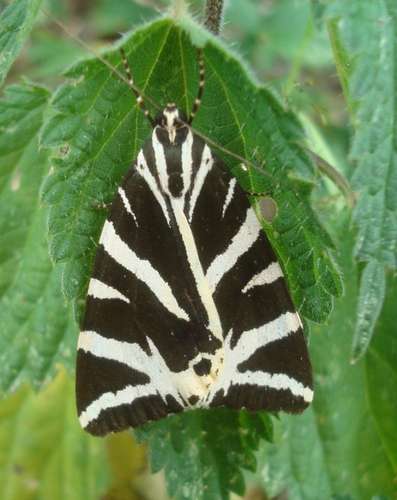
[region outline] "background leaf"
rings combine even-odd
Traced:
[[[7,88],[5,96],[0,102],[0,258],[0,385],[3,390],[14,388],[23,381],[39,384],[52,373],[56,363],[61,362],[69,366],[74,357],[76,338],[76,326],[60,291],[61,268],[55,268],[49,259],[46,235],[46,211],[39,204],[39,190],[43,177],[48,171],[47,154],[38,151],[37,137],[48,98],[48,92],[43,88],[31,85],[16,85]]]
[[[128,0],[119,0],[115,2],[112,0],[98,0],[96,7],[92,11],[89,17],[88,22],[92,24],[99,35],[109,35],[113,36],[116,33],[121,31],[121,27],[128,29],[137,24],[141,24],[155,15],[154,7],[161,6],[154,3],[150,6],[150,2],[132,2]]]
[[[371,260],[365,267],[361,277],[361,283],[358,302],[358,313],[352,349],[352,361],[355,361],[367,350],[384,301],[386,289],[386,281],[385,270],[382,264],[376,260]]]
[[[62,370],[50,385],[37,396],[26,386],[0,403],[0,495],[3,500],[73,500],[97,498],[104,490],[107,480],[108,470],[103,440],[93,438],[82,432],[77,420],[74,399],[74,383]]]
[[[397,428],[396,424],[397,406],[397,398],[393,397],[397,382],[397,367],[396,363],[397,349],[397,339],[395,333],[396,318],[395,301],[397,294],[397,276],[390,276],[386,288],[386,299],[379,322],[376,327],[374,339],[369,349],[365,364],[368,393],[368,401],[384,451],[390,463],[395,475],[397,470]]]
[[[243,469],[255,471],[257,462],[253,452],[258,448],[260,439],[271,439],[272,429],[270,417],[263,413],[252,414],[244,411],[238,412],[223,408],[210,411],[198,410],[190,411],[183,414],[169,417],[165,420],[147,425],[143,429],[136,432],[139,439],[148,440],[150,446],[151,464],[153,472],[165,469],[169,494],[176,500],[204,500],[217,499],[228,500],[230,491],[242,495],[245,489]]]
[[[32,28],[41,4],[41,0],[14,0],[9,6],[4,8],[0,15],[0,85],[2,84],[11,66],[18,55]]]
[[[352,142],[350,156],[356,167],[352,177],[352,183],[358,194],[358,202],[354,212],[354,220],[358,230],[354,251],[356,258],[367,263],[362,277],[356,334],[353,348],[356,359],[366,351],[383,302],[385,273],[381,268],[397,268],[397,146],[396,137],[397,105],[394,98],[397,90],[397,37],[396,33],[397,15],[397,4],[392,0],[354,0],[348,3],[337,0],[328,5],[327,15],[330,19],[330,31],[336,61],[352,115],[352,121],[355,133]],[[370,285],[371,277],[378,282],[379,293],[374,295]],[[362,320],[371,317],[371,322]]]

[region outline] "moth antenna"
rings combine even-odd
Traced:
[[[132,74],[126,54],[123,48],[120,48],[120,52],[121,54],[122,60],[127,77],[129,85],[133,92],[137,100],[138,105],[152,126],[154,128],[154,121],[145,105],[145,103],[142,95],[135,89]]]
[[[191,124],[194,118],[198,111],[201,104],[204,89],[205,81],[205,67],[203,54],[203,50],[201,48],[197,50],[197,57],[199,69],[199,84],[197,96],[194,102],[193,107],[188,120],[188,123]]]

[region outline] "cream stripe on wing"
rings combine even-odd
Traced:
[[[195,281],[196,287],[202,302],[206,310],[209,321],[208,328],[219,340],[223,341],[223,335],[221,323],[212,294],[201,263],[192,231],[184,212],[184,199],[172,199],[171,202],[176,222],[184,244],[187,257],[190,268]]]
[[[117,407],[123,404],[131,404],[137,399],[146,396],[151,396],[156,395],[156,390],[148,384],[133,386],[129,385],[123,389],[116,392],[108,392],[103,394],[89,405],[79,416],[80,425],[85,428],[94,420],[99,417],[101,412],[107,409]]]
[[[151,381],[147,383],[134,386],[130,385],[115,393],[111,392],[103,394],[86,407],[79,417],[82,426],[86,427],[92,420],[96,419],[103,410],[121,405],[125,403],[131,403],[136,399],[143,396],[158,395],[165,401],[167,395],[172,395],[180,404],[184,404],[171,380],[169,370],[159,352],[150,339],[148,341],[151,353],[147,354],[138,344],[120,341],[104,337],[93,331],[82,331],[79,336],[78,349],[92,354],[98,358],[102,358],[119,362],[147,375]],[[97,365],[100,366],[100,360]]]
[[[170,221],[168,212],[166,204],[164,198],[157,185],[156,181],[151,173],[149,169],[144,155],[142,150],[138,153],[137,164],[137,171],[143,178],[146,182],[149,188],[152,192],[155,198],[159,204],[162,210],[167,221],[168,225],[170,225]]]
[[[285,389],[290,391],[293,395],[303,397],[306,402],[310,402],[313,397],[313,392],[311,388],[303,385],[302,383],[287,375],[283,374],[271,374],[261,370],[240,372],[238,368],[240,364],[246,361],[259,349],[271,343],[279,340],[290,335],[295,335],[301,326],[300,318],[296,313],[288,312],[281,315],[274,320],[265,324],[258,328],[243,332],[235,346],[231,345],[233,333],[231,329],[225,339],[224,346],[225,351],[224,356],[224,365],[219,377],[211,388],[206,401],[210,403],[213,398],[219,390],[223,390],[226,395],[231,385],[242,385],[246,384],[277,389]]]
[[[118,299],[128,303],[131,301],[124,295],[116,289],[106,284],[99,280],[92,278],[90,281],[87,295],[100,299]]]
[[[298,331],[302,325],[299,317],[297,313],[287,312],[272,321],[260,326],[241,333],[236,345],[233,349],[234,357],[234,361],[236,365],[242,363],[250,358],[255,353],[257,349],[288,336]]]
[[[193,160],[192,156],[193,136],[190,130],[189,130],[185,140],[182,144],[181,158],[182,166],[183,186],[184,184],[183,193],[183,197],[188,190],[189,190],[192,178],[192,172]]]
[[[132,209],[127,196],[123,188],[119,186],[118,190],[118,194],[119,194],[121,198],[126,211],[132,216],[135,222],[136,226],[138,226],[138,222],[136,217]]]
[[[131,343],[104,337],[93,331],[82,331],[79,336],[78,349],[92,354],[96,357],[116,361],[147,375],[150,381],[144,384],[134,386],[128,385],[124,388],[116,392],[110,392],[103,394],[87,406],[79,416],[80,423],[84,427],[97,418],[101,412],[109,408],[113,408],[123,404],[131,404],[138,398],[153,395],[160,396],[165,403],[167,396],[171,396],[184,407],[189,396],[195,394],[204,396],[207,391],[203,388],[199,378],[192,369],[177,373],[171,373],[163,358],[155,345],[149,337],[147,338],[150,354],[146,353],[137,343]],[[97,365],[100,366],[100,360]]]
[[[168,179],[167,164],[163,144],[159,141],[156,132],[156,128],[152,135],[152,145],[154,153],[155,159],[155,167],[159,177],[161,187],[166,194],[170,195]]]
[[[233,177],[230,181],[227,194],[225,200],[222,210],[222,218],[223,218],[227,209],[231,202],[233,197],[236,184],[236,179],[234,178]]]
[[[190,320],[187,314],[178,304],[169,285],[164,280],[156,269],[154,269],[149,261],[144,259],[140,259],[133,251],[119,236],[116,232],[113,225],[110,221],[106,221],[104,227],[100,240],[106,252],[119,264],[131,272],[141,281],[147,285],[161,303],[171,312],[181,319]]]
[[[245,286],[242,290],[242,293],[246,293],[249,290],[257,286],[265,285],[266,284],[270,284],[277,280],[278,278],[283,277],[283,274],[280,266],[278,262],[274,262],[270,264],[269,263],[268,267],[252,277]]]
[[[303,398],[305,402],[310,403],[313,399],[313,391],[310,387],[306,386],[292,377],[281,373],[277,373],[273,374],[265,372],[257,372],[247,371],[243,373],[239,372],[229,385],[252,385],[262,387],[266,387],[278,390],[289,390],[294,396]],[[225,393],[230,388],[225,389]]]
[[[213,159],[211,151],[207,145],[205,145],[202,153],[201,162],[198,171],[196,175],[194,184],[190,198],[189,221],[190,222],[192,221],[194,209],[198,198],[201,191],[207,175],[211,169],[213,165]]]
[[[207,270],[207,278],[210,284],[211,290],[214,291],[224,275],[236,264],[239,257],[248,251],[257,239],[261,230],[260,224],[253,209],[250,207],[247,211],[247,215],[245,220],[233,238],[230,244],[224,252],[218,255],[213,261]]]

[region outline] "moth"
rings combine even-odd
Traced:
[[[190,126],[200,106],[205,80],[203,53],[200,49],[198,58],[199,78],[198,94],[188,118],[174,103],[168,103],[156,118],[152,118],[140,93],[135,88],[126,55],[121,51],[126,73],[139,105],[152,126],[152,132],[118,189],[102,231],[87,295],[85,315],[78,342],[76,390],[78,415],[82,427],[96,436],[133,427],[189,409],[225,406],[236,409],[301,412],[309,405],[313,397],[311,367],[301,321],[294,307],[278,260],[245,193],[224,164]]]

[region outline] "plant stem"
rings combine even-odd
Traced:
[[[315,153],[309,149],[305,147],[305,149],[310,155],[316,164],[319,170],[329,178],[339,189],[343,193],[350,208],[354,208],[356,201],[356,194],[353,192],[349,183],[341,173],[334,167],[325,160]]]
[[[173,0],[172,5],[173,16],[175,19],[179,19],[183,17],[186,14],[187,10],[187,6],[185,0]]]
[[[206,4],[205,15],[205,20],[204,24],[206,28],[214,34],[219,35],[222,18],[224,4],[223,0],[207,0]]]

